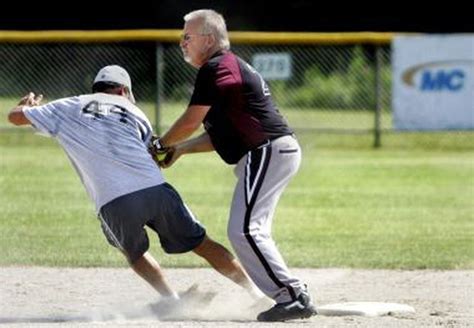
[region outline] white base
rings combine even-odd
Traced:
[[[348,302],[346,303],[342,303],[330,304],[322,306],[317,307],[318,314],[328,316],[347,316],[351,315],[364,316],[379,316],[395,314],[410,313],[415,313],[414,308],[408,305],[402,304],[392,303],[370,302]]]

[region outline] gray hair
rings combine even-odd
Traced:
[[[210,34],[214,35],[219,46],[222,49],[228,50],[230,46],[226,24],[224,19],[222,15],[215,11],[211,9],[199,9],[201,10],[196,10],[189,13],[184,16],[184,20],[185,22],[197,20],[201,20],[202,24],[201,33],[206,34]]]

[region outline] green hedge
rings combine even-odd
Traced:
[[[300,85],[292,84],[291,81],[275,81],[271,83],[272,92],[279,106],[292,107],[315,108],[356,109],[369,109],[371,110],[375,108],[375,78],[374,63],[370,62],[364,54],[360,47],[355,47],[352,53],[351,59],[346,67],[342,67],[331,71],[327,73],[322,72],[321,67],[317,64],[312,65],[305,71],[303,81]],[[382,105],[388,109],[390,106],[391,74],[391,68],[389,64],[384,62],[381,66],[382,100]]]

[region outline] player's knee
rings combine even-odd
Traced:
[[[216,242],[215,242],[207,236],[205,236],[201,242],[201,243],[196,246],[193,250],[193,252],[202,257],[206,258],[208,255],[215,248]]]
[[[234,248],[235,248],[245,242],[246,238],[244,233],[242,231],[229,228],[228,227],[227,234],[228,238]]]
[[[142,258],[144,253],[136,252],[130,252],[122,250],[122,252],[127,260],[129,264],[129,265],[133,266],[138,260]]]
[[[133,265],[136,261],[142,257],[144,253],[148,251],[149,247],[149,243],[147,238],[146,240],[142,240],[139,242],[126,243],[120,247],[120,249],[125,256],[130,265]]]

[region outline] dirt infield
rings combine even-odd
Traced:
[[[156,293],[129,269],[69,269],[26,267],[2,267],[0,271],[0,327],[170,327],[273,327],[277,326],[294,327],[461,327],[474,326],[474,271],[408,271],[329,269],[297,269],[291,270],[307,282],[317,305],[346,302],[365,301],[400,303],[412,306],[417,313],[411,314],[398,314],[376,317],[348,316],[333,317],[319,315],[308,320],[274,324],[263,324],[255,321],[255,314],[250,307],[252,302],[245,292],[210,269],[167,269],[166,273],[171,283],[179,290],[184,290],[197,281],[202,291],[216,291],[217,295],[208,307],[186,317],[173,321],[160,321],[149,311],[148,305],[157,299]]]

